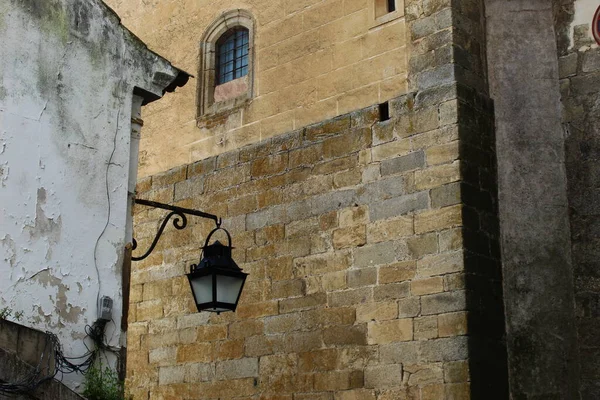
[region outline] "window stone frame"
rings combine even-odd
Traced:
[[[200,49],[197,97],[197,121],[200,125],[205,119],[215,114],[233,110],[245,105],[252,99],[254,86],[253,81],[255,64],[254,37],[254,31],[255,21],[250,12],[242,9],[235,9],[223,13],[207,28],[200,42]],[[249,33],[248,66],[248,75],[237,79],[247,79],[248,90],[234,98],[219,102],[215,102],[214,97],[216,82],[216,44],[219,38],[230,29],[237,27],[242,27],[247,29]]]

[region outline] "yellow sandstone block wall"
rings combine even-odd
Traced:
[[[224,152],[363,107],[388,100],[407,91],[407,51],[403,0],[396,0],[396,11],[382,19],[374,18],[375,0],[225,0],[215,1],[183,0],[159,1],[107,0],[128,27],[154,50],[193,75],[198,75],[200,42],[208,26],[224,12],[238,8],[248,10],[255,18],[254,41],[254,92],[252,100],[244,106],[229,114],[198,122],[196,101],[199,79],[192,80],[183,88],[159,103],[147,106],[144,111],[145,126],[142,134],[139,175],[145,176]]]
[[[456,99],[438,103],[416,102],[412,94],[390,102],[392,119],[380,122],[377,105],[141,180],[138,187],[140,197],[212,212],[224,218],[224,226],[232,233],[235,259],[249,276],[236,312],[220,314],[197,313],[185,274],[199,258],[199,246],[212,227],[212,222],[190,218],[191,227],[183,231],[168,230],[151,258],[134,264],[128,338],[128,390],[138,399],[254,399],[309,400],[469,399],[470,383],[463,239],[463,212],[460,196],[459,132],[455,116],[443,111],[456,106]],[[136,208],[136,233],[142,250],[150,244],[160,220],[160,211]]]

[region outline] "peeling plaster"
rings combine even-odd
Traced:
[[[114,299],[113,320],[121,319],[122,290],[121,285],[122,256],[132,215],[127,212],[128,185],[132,157],[130,143],[133,88],[138,87],[160,96],[165,87],[153,82],[156,72],[172,78],[179,72],[153,53],[120,25],[117,17],[99,0],[0,0],[0,28],[3,50],[0,60],[0,208],[0,273],[9,279],[0,279],[0,303],[10,304],[14,310],[23,310],[26,323],[37,329],[50,330],[58,335],[67,357],[85,354],[85,325],[93,323],[96,318],[98,296],[107,295]],[[118,328],[107,343],[117,347],[121,341],[121,332]],[[79,384],[80,376],[65,376],[65,382],[74,388]]]

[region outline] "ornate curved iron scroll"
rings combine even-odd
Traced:
[[[187,226],[187,219],[186,214],[214,220],[217,226],[220,227],[221,223],[221,219],[214,215],[206,213],[201,211],[174,206],[142,199],[135,199],[135,203],[142,205],[169,210],[171,211],[163,220],[151,245],[147,251],[142,255],[138,257],[132,256],[132,261],[139,261],[148,257],[154,249],[158,242],[171,217],[176,216],[178,217],[173,220],[173,224],[176,229],[181,230]],[[137,241],[133,239],[132,251],[137,248]]]

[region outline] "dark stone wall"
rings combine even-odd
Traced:
[[[565,134],[566,166],[568,182],[568,193],[571,230],[572,254],[574,273],[577,330],[580,349],[579,364],[581,374],[580,391],[582,399],[600,399],[600,200],[600,48],[590,48],[591,40],[585,36],[576,37],[573,49],[563,52],[559,60],[560,82],[563,110],[563,119]],[[587,32],[588,26],[574,29]]]
[[[552,2],[539,0],[515,1],[486,0],[487,48],[490,94],[495,103],[496,137],[498,165],[499,208],[501,239],[510,387],[512,399],[578,399],[578,356],[574,309],[573,274],[565,165],[564,138],[561,122],[557,53],[557,37],[554,28],[555,13]]]

